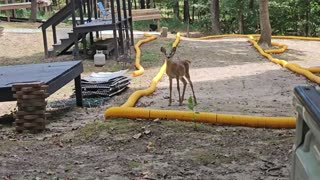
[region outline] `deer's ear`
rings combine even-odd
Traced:
[[[163,47],[161,47],[160,51],[164,53],[165,54],[166,53],[166,49]]]

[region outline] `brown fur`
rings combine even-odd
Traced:
[[[182,60],[174,61],[172,60],[174,55],[176,51],[176,47],[175,47],[168,53],[167,53],[165,48],[161,47],[161,52],[164,53],[165,57],[167,61],[167,66],[166,73],[169,77],[170,89],[169,106],[171,105],[172,99],[172,79],[176,79],[177,81],[177,87],[179,95],[179,105],[181,106],[184,99],[184,96],[187,83],[186,79],[187,79],[191,87],[193,94],[194,102],[197,103],[194,91],[192,82],[190,78],[189,70],[189,66],[192,62],[188,60]],[[182,81],[184,86],[183,87],[182,98],[180,95],[179,79],[180,80]]]

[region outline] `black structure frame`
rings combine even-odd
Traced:
[[[75,45],[74,52],[75,57],[79,55],[79,48],[78,43],[82,38],[83,49],[85,50],[82,52],[86,53],[86,48],[87,46],[85,38],[88,33],[90,34],[90,44],[93,44],[94,40],[93,36],[93,32],[96,32],[96,38],[100,37],[98,31],[109,30],[113,30],[113,41],[115,48],[115,52],[116,58],[121,54],[126,54],[124,46],[127,45],[127,47],[134,45],[133,33],[132,18],[132,4],[131,0],[110,0],[110,10],[111,18],[104,20],[98,19],[97,0],[66,0],[66,6],[64,7],[40,26],[42,29],[45,56],[48,57],[49,52],[48,47],[47,34],[46,32],[47,28],[52,27],[53,40],[54,44],[58,43],[56,30],[56,26],[69,17],[72,16],[73,32],[73,44]],[[78,25],[76,18],[76,13],[81,17]],[[85,21],[85,15],[87,16]]]
[[[13,97],[13,93],[11,89],[13,84],[15,83],[41,81],[48,85],[47,92],[50,96],[52,94],[71,81],[74,80],[75,84],[76,100],[77,106],[83,107],[82,99],[81,84],[81,74],[83,71],[83,65],[81,61],[69,61],[65,62],[60,62],[37,64],[16,65],[10,66],[0,66],[0,102],[9,101],[13,101],[17,100]],[[59,69],[59,72],[56,70]]]

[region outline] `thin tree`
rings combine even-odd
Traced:
[[[134,8],[137,9],[138,9],[137,6],[137,2],[138,1],[134,0]]]
[[[184,0],[184,20],[183,18],[184,22],[188,22],[190,20],[189,5],[189,0]]]
[[[179,0],[174,0],[173,10],[175,18],[180,19],[179,12]]]
[[[145,9],[146,8],[145,4],[145,0],[140,0],[140,7],[141,9]]]
[[[237,13],[239,28],[239,32],[240,34],[244,34],[244,22],[243,7],[244,9],[243,2],[244,4],[243,0],[238,0],[237,2],[238,10],[237,8]]]
[[[37,0],[32,0],[31,3],[31,12],[30,21],[32,22],[36,22],[37,18]]]
[[[147,9],[150,9],[151,5],[151,4],[150,0],[146,0]]]
[[[211,11],[212,29],[212,33],[215,34],[221,34],[220,25],[219,16],[220,18],[219,13],[220,13],[219,8],[220,10],[219,5],[219,0],[213,0],[211,1],[211,5],[210,9]]]
[[[310,0],[306,0],[305,3],[306,3],[305,8],[306,8],[305,15],[305,23],[304,34],[305,36],[309,36],[310,34],[310,30],[309,25],[310,17],[311,9]]]
[[[259,17],[260,21],[261,35],[259,39],[258,44],[263,47],[271,47],[271,27],[269,17],[268,4],[269,0],[259,0]]]
[[[192,3],[192,21],[195,21],[195,6],[194,6],[196,2],[194,1],[196,0],[193,0]]]

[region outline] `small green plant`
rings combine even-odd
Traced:
[[[129,162],[128,160],[128,165],[132,168],[138,168],[140,165],[140,163],[134,160],[130,160]]]
[[[188,99],[188,109],[192,111],[193,111],[193,115],[192,119],[194,122],[194,129],[197,130],[196,115],[201,113],[197,111],[196,110],[196,106],[199,104],[195,102],[194,102],[192,97],[191,95]]]

